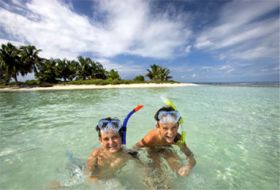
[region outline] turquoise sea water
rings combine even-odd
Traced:
[[[81,90],[64,91],[0,92],[0,189],[47,189],[48,183],[54,179],[61,180],[69,179],[67,165],[68,161],[65,152],[70,151],[77,157],[85,160],[91,152],[93,148],[99,146],[97,135],[94,129],[98,120],[103,117],[112,116],[122,118],[138,104],[143,104],[144,108],[131,117],[128,124],[127,146],[130,147],[147,133],[154,125],[153,115],[163,104],[159,97],[163,95],[171,99],[184,117],[187,131],[187,143],[195,155],[197,162],[196,166],[188,177],[177,177],[173,172],[168,173],[173,182],[173,189],[267,189],[279,189],[280,169],[279,145],[280,123],[279,87],[196,86],[192,87],[166,88]],[[139,179],[141,174],[135,171],[134,166],[129,164],[119,172],[115,179],[91,185],[81,182],[72,181],[68,189],[140,189],[144,187]]]

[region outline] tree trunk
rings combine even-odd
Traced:
[[[16,84],[18,84],[17,75],[15,73],[14,77]]]

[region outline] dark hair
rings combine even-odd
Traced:
[[[163,107],[158,110],[157,111],[154,116],[154,118],[156,121],[160,121],[159,120],[158,116],[160,111],[177,111],[175,109],[170,106],[165,106]]]
[[[97,124],[96,129],[96,130],[98,133],[99,138],[101,138],[100,128],[99,128]],[[118,132],[121,137],[122,137],[122,132],[123,134],[124,129],[122,126]],[[108,118],[103,118],[101,119],[112,121],[112,118],[110,117],[106,117]]]
[[[155,113],[154,118],[157,122],[159,121],[158,116],[160,111],[177,111],[175,109],[170,106],[165,106],[161,108]],[[182,134],[177,133],[177,134],[174,140],[175,144],[179,139],[180,141],[181,135]],[[179,120],[177,123],[179,123],[180,119],[181,121],[181,116]]]

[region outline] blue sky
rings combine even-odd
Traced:
[[[173,79],[182,82],[231,82],[254,81],[279,81],[279,0],[120,0],[111,1],[103,0],[50,0],[46,1],[38,0],[1,0],[0,5],[0,44],[11,42],[16,45],[24,45],[31,44],[42,50],[39,55],[46,58],[60,58],[75,59],[80,55],[89,57],[102,63],[105,68],[118,70],[122,78],[129,79],[140,74],[145,75],[150,64],[157,64],[170,69]]]

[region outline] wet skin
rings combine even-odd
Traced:
[[[89,178],[92,179],[109,178],[113,176],[115,172],[124,166],[127,160],[131,158],[122,148],[122,142],[119,133],[112,130],[108,130],[110,131],[101,131],[99,140],[101,147],[94,150],[90,156],[89,157],[87,163],[87,173],[89,173]]]

